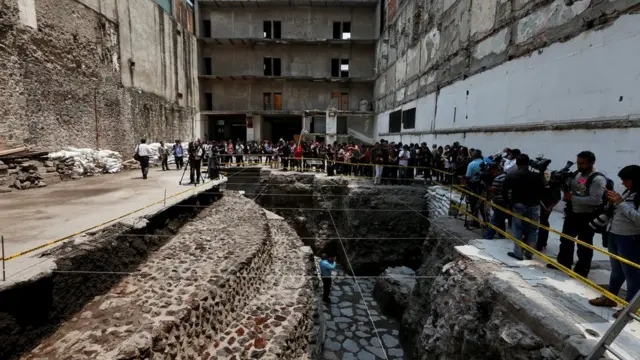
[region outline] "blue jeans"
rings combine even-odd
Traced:
[[[512,220],[512,234],[516,239],[524,241],[527,245],[534,248],[537,241],[538,227],[530,223],[517,218],[514,216]],[[538,205],[528,206],[517,202],[513,207],[512,211],[517,214],[518,214],[535,222],[538,222],[540,217],[540,206]],[[529,256],[533,255],[530,252],[526,251],[516,243],[514,243],[514,254],[520,257]]]
[[[626,279],[627,282],[627,293],[626,300],[630,301],[640,289],[640,269],[631,266],[623,263],[615,259],[611,258],[611,271],[608,289],[612,294],[617,294]],[[613,233],[608,233],[608,248],[610,252],[637,264],[640,264],[640,239],[637,235],[635,236],[618,235]]]
[[[505,222],[510,216],[497,208],[493,208],[493,212],[491,218],[491,224],[493,225],[501,230],[506,231]],[[488,227],[485,235],[485,239],[493,239],[497,232],[494,228]],[[499,233],[499,237],[503,237],[503,235]]]

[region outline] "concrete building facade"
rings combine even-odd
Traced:
[[[197,28],[200,44],[201,136],[213,139],[291,139],[304,128],[319,139],[334,140],[352,138],[356,141],[373,141],[373,118],[372,99],[374,78],[376,29],[375,12],[376,1],[221,1],[200,0],[196,4]]]
[[[135,144],[143,137],[151,141],[182,139],[190,140],[199,134],[199,96],[197,72],[197,43],[195,35],[187,30],[153,0],[0,0],[0,109],[0,149],[30,145],[37,150],[54,151],[66,146],[101,148],[119,151],[127,158],[133,154]],[[169,2],[183,8],[183,0]]]
[[[560,168],[582,150],[592,150],[598,158],[596,166],[614,179],[621,166],[637,163],[639,153],[636,139],[640,136],[640,70],[636,60],[640,54],[640,2],[636,0],[432,0],[400,1],[392,0],[378,6],[387,23],[376,46],[376,83],[375,87],[376,123],[375,137],[408,143],[425,142],[444,146],[457,141],[490,154],[501,151],[505,147],[518,148],[532,156],[543,154],[553,161],[551,168]]]

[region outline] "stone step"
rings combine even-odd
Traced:
[[[85,306],[76,316],[65,323],[30,353],[23,355],[22,359],[148,359],[201,358],[215,337],[237,321],[236,314],[246,308],[255,295],[263,292],[267,271],[271,272],[274,256],[282,262],[282,246],[276,252],[263,210],[251,200],[237,194],[229,193],[181,229],[170,241],[151,255],[138,271],[126,277],[106,294],[99,296]],[[286,261],[292,261],[291,271],[301,265],[292,258]],[[286,318],[294,324],[296,317]]]
[[[313,316],[317,310],[317,300],[316,292],[318,283],[311,249],[302,245],[297,235],[284,220],[275,218],[269,221],[269,229],[273,244],[273,262],[270,272],[266,275],[262,293],[255,293],[253,299],[242,312],[238,312],[231,326],[216,336],[202,359],[307,359],[307,348],[313,333]]]

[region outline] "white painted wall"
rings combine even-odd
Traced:
[[[434,120],[436,97],[432,94],[418,99],[415,103],[417,115],[415,131],[422,131],[515,124],[520,125],[627,117],[640,117],[640,67],[637,60],[640,56],[640,15],[625,15],[609,27],[599,31],[586,32],[567,42],[554,44],[527,57],[517,59],[441,89],[437,102],[437,113]],[[376,138],[407,142],[425,142],[443,145],[458,141],[470,147],[479,148],[486,153],[494,153],[505,147],[518,148],[532,156],[542,153],[553,160],[552,168],[560,167],[568,160],[575,161],[575,155],[581,150],[592,150],[599,159],[596,166],[615,178],[618,169],[628,164],[639,163],[640,129],[616,129],[595,131],[583,130],[492,133],[476,133],[444,135],[379,135],[388,132],[388,117],[391,110],[376,116]],[[413,102],[400,108],[412,107]]]

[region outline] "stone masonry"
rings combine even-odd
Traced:
[[[122,75],[138,76],[148,67],[141,61],[131,69],[121,66],[123,40],[148,30],[145,17],[129,24],[139,28],[122,33],[123,18],[118,23],[83,4],[87,0],[46,0],[30,1],[0,0],[0,75],[0,113],[4,114],[0,126],[0,149],[17,147],[26,144],[43,151],[59,150],[63,146],[69,146],[110,149],[131,155],[135,143],[142,137],[167,140],[191,138],[196,107],[181,105],[179,99],[162,96],[160,91],[152,92],[123,86]],[[184,54],[176,51],[174,64],[178,68],[178,55],[185,58],[180,63],[191,64],[191,49],[189,37],[186,33],[179,41]],[[156,57],[154,63],[161,63],[173,77],[173,68],[168,66],[164,60]],[[122,12],[134,12],[125,7],[126,2],[118,1]],[[157,34],[142,34],[150,39],[161,39]],[[32,23],[25,22],[23,14],[32,15]],[[196,90],[183,94],[197,99]],[[133,4],[139,6],[149,1],[143,0]],[[165,27],[156,29],[161,34],[165,33]],[[163,23],[168,32],[172,25]],[[114,5],[115,0],[101,3]],[[175,85],[167,83],[165,87],[171,88]],[[160,45],[151,42],[148,46]],[[139,47],[140,52],[147,50]]]
[[[639,3],[635,0],[481,0],[419,0],[401,2],[397,9],[388,7],[388,24],[377,43],[376,60],[377,78],[374,93],[376,113],[384,112],[428,94],[440,91],[443,87],[481,72],[518,57],[525,56],[556,42],[565,41],[587,30],[608,26],[621,15],[637,11]]]
[[[265,212],[250,200],[236,194],[227,194],[210,208],[206,209],[193,221],[184,226],[171,241],[152,254],[147,262],[104,295],[98,296],[30,353],[24,355],[22,359],[140,359],[209,358],[242,359],[246,358],[285,359],[304,357],[311,330],[314,303],[312,275],[314,271],[311,253],[302,248],[294,233],[281,221],[273,225],[266,220]]]

